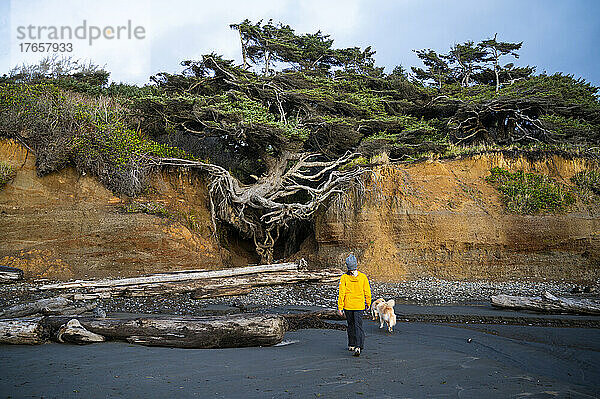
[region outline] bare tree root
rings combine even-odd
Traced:
[[[232,225],[244,236],[253,239],[257,253],[260,257],[262,263],[272,263],[275,244],[279,238],[281,230],[286,228],[292,220],[309,220],[318,208],[336,193],[341,193],[344,188],[363,174],[367,170],[359,167],[344,169],[342,167],[359,154],[350,152],[334,160],[324,160],[320,154],[284,152],[265,176],[261,176],[255,184],[247,185],[242,184],[225,169],[220,166],[202,162],[176,158],[149,158],[150,163],[156,166],[181,167],[197,169],[207,173],[210,179],[209,190],[210,206],[214,232],[218,221]]]

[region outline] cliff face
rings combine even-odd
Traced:
[[[351,249],[358,254],[364,269],[378,279],[393,280],[431,276],[448,279],[544,279],[591,280],[600,277],[600,214],[595,206],[577,204],[569,213],[537,216],[525,216],[506,214],[503,210],[498,192],[484,180],[492,167],[497,166],[509,169],[545,174],[570,185],[569,178],[579,171],[598,166],[583,160],[567,160],[557,156],[541,161],[534,161],[524,158],[510,159],[498,154],[493,154],[452,161],[434,161],[405,166],[379,166],[368,180],[365,195],[355,192],[349,193],[343,201],[335,201],[330,208],[318,216],[315,225],[317,248],[313,261],[324,263],[340,262]]]
[[[381,165],[365,180],[365,193],[349,192],[316,216],[314,238],[309,238],[297,256],[305,256],[315,266],[340,265],[350,250],[357,254],[362,268],[376,279],[397,280],[431,276],[449,279],[543,279],[592,280],[600,277],[600,211],[597,205],[576,204],[568,213],[536,216],[510,215],[503,211],[498,192],[484,180],[493,166],[546,174],[567,184],[572,175],[582,170],[599,167],[584,160],[568,160],[558,157],[537,161],[494,154],[449,161],[435,161],[401,166]],[[151,203],[163,207],[169,217],[121,211],[133,199],[117,198],[90,176],[80,176],[72,167],[43,177],[36,176],[34,156],[15,143],[0,140],[0,158],[17,169],[16,178],[0,190],[0,264],[24,269],[27,277],[70,278],[125,276],[173,270],[243,265],[257,260],[244,249],[244,242],[230,238],[227,250],[221,248],[214,237],[208,207],[205,181],[195,175],[176,172],[155,174],[147,193],[135,199],[134,203]]]
[[[0,158],[18,170],[15,179],[0,190],[0,265],[22,268],[28,278],[78,278],[134,275],[181,269],[221,267],[222,263],[220,250],[214,238],[206,202],[205,184],[199,178],[177,173],[162,173],[154,176],[149,192],[135,201],[151,202],[167,209],[171,217],[166,218],[140,213],[128,213],[121,210],[127,199],[115,197],[93,177],[83,176],[70,167],[43,177],[36,176],[34,155],[13,142],[0,140]]]

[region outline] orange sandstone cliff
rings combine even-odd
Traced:
[[[375,279],[392,281],[432,276],[447,279],[479,279],[510,280],[514,279],[590,281],[600,278],[600,207],[579,202],[566,213],[529,216],[507,214],[503,209],[498,192],[484,180],[493,166],[546,174],[568,185],[574,173],[599,166],[583,159],[567,159],[557,156],[536,160],[493,153],[452,160],[436,160],[407,165],[380,165],[365,179],[364,190],[347,192],[316,215],[313,233],[307,238],[296,257],[305,256],[313,266],[339,266],[350,250],[357,254],[362,268]],[[126,276],[184,269],[207,269],[241,265],[257,261],[243,240],[216,240],[210,218],[205,180],[191,173],[166,171],[155,174],[147,193],[134,199],[116,197],[91,176],[82,176],[70,167],[43,177],[36,176],[35,156],[14,142],[0,140],[0,158],[17,170],[16,178],[0,189],[0,264],[24,269],[26,277],[59,279]],[[150,203],[166,210],[163,215],[127,211],[135,203]]]

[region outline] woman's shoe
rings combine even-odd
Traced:
[[[361,350],[359,347],[356,347],[354,351],[354,356],[356,357],[360,356]]]

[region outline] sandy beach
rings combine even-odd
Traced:
[[[367,339],[362,357],[354,358],[346,349],[345,332],[336,330],[303,330],[288,332],[283,343],[274,347],[209,350],[199,350],[146,347],[117,342],[80,346],[49,344],[38,346],[0,346],[0,397],[5,398],[141,398],[188,397],[211,398],[278,398],[282,397],[367,398],[522,398],[587,398],[600,396],[600,330],[593,328],[560,328],[516,325],[399,323],[392,334],[381,331],[375,323],[365,320]]]

